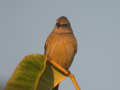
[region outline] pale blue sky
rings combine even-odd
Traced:
[[[25,55],[36,53],[44,53],[44,43],[47,37],[52,30],[55,24],[56,18],[62,15],[67,16],[70,21],[71,21],[72,27],[77,38],[78,42],[78,51],[73,63],[70,69],[75,75],[78,82],[82,90],[118,90],[120,89],[119,85],[120,81],[120,67],[119,63],[120,57],[120,1],[118,0],[0,0],[0,86],[3,87],[11,75],[17,65]],[[70,79],[64,80],[60,86],[60,90],[75,90],[75,89]]]

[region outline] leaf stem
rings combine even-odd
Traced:
[[[74,75],[71,73],[70,72],[69,76],[73,83],[76,88],[76,90],[80,90],[79,86],[76,80]]]
[[[49,62],[61,71],[65,74],[69,76],[70,77],[72,81],[74,86],[75,86],[76,90],[80,90],[80,89],[74,75],[67,70],[62,67],[53,60],[49,60]]]

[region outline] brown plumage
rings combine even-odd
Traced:
[[[73,60],[74,56],[77,51],[77,42],[72,30],[69,20],[64,16],[59,17],[56,21],[56,24],[53,30],[49,36],[48,37],[45,44],[45,54],[48,58],[48,60],[53,60],[58,64],[64,68],[67,69],[69,68]],[[58,86],[55,86],[57,87],[52,90],[58,90]]]

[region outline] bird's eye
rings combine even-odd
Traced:
[[[56,26],[58,27],[62,26],[58,23],[56,23]]]
[[[69,26],[66,24],[61,25],[64,27],[65,27]]]

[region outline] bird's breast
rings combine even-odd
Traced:
[[[75,40],[70,38],[72,37],[66,36],[58,36],[60,35],[56,36],[58,35],[54,36],[54,37],[50,42],[50,44],[48,48],[49,54],[48,52],[49,55],[48,56],[57,63],[63,67],[67,69],[71,64],[74,56],[74,49],[73,45],[74,41],[71,40]]]

